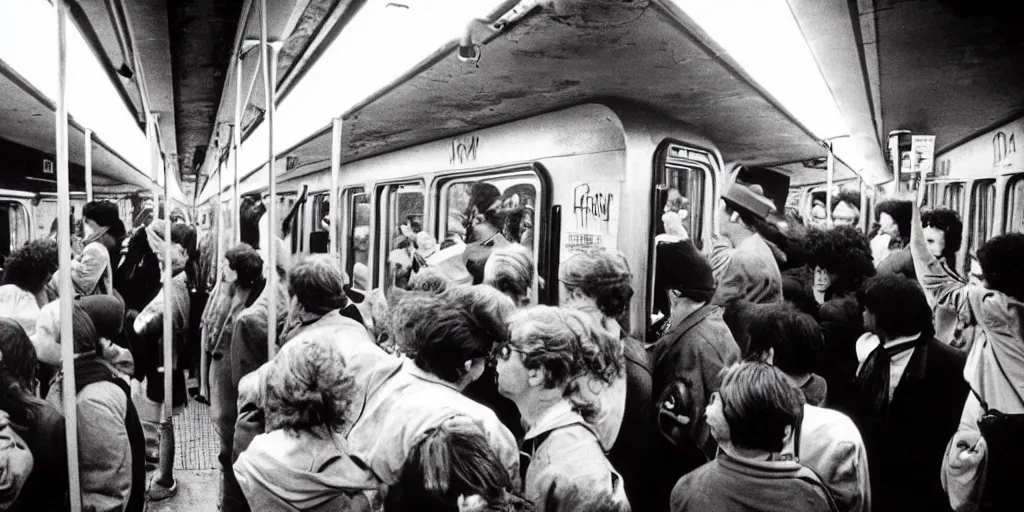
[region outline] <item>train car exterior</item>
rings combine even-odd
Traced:
[[[391,278],[388,260],[403,224],[416,222],[437,241],[459,231],[470,185],[480,180],[493,184],[503,193],[502,200],[533,207],[533,250],[541,283],[537,286],[537,299],[543,303],[557,303],[557,265],[585,247],[598,246],[623,252],[631,265],[635,293],[630,321],[633,333],[643,334],[653,302],[654,236],[664,231],[660,220],[669,189],[675,189],[688,200],[689,216],[684,226],[698,245],[706,246],[710,241],[723,162],[713,143],[683,123],[631,105],[586,104],[399,150],[343,165],[340,173],[341,221],[340,251],[346,268],[359,285],[361,263],[369,273],[367,287],[389,287]],[[309,200],[301,212],[301,228],[294,233],[293,252],[316,252],[315,235],[327,228],[321,223],[330,180],[329,157],[322,164],[282,173],[278,176],[279,211],[286,211],[303,188],[308,186]],[[266,168],[241,181],[240,193],[262,192],[267,186]],[[227,192],[220,197],[222,206],[230,205]],[[283,158],[276,164],[280,173],[284,165]]]
[[[1005,233],[1024,231],[1024,155],[1021,151],[1024,140],[1024,116],[982,134],[936,156],[934,175],[926,180],[930,204],[950,208],[958,212],[964,222],[963,244],[959,257],[962,272],[968,270],[978,248],[991,237]]]

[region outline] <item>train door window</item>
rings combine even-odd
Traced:
[[[347,204],[347,215],[342,220],[342,224],[346,226],[347,242],[344,248],[345,254],[345,268],[352,281],[352,287],[361,290],[367,290],[371,289],[369,267],[370,221],[371,211],[370,196],[363,187],[346,189],[343,193],[345,206]]]
[[[982,246],[992,234],[995,220],[995,213],[996,191],[995,180],[980,180],[974,186],[972,191],[971,231],[969,248],[970,254]]]
[[[940,197],[940,191],[944,192],[948,188],[943,185],[938,183],[929,183],[927,186],[927,192],[928,202],[931,203],[936,199]]]
[[[951,209],[963,216],[964,183],[950,183],[945,188],[942,194],[941,203],[943,207]]]
[[[301,249],[302,232],[301,225],[301,210],[296,206],[298,195],[293,192],[277,194],[276,219],[278,225],[273,228],[273,231],[286,240],[290,241],[289,246],[291,253],[298,253]],[[263,200],[266,201],[266,195]]]
[[[9,254],[29,240],[29,226],[28,211],[18,201],[0,201],[0,268],[2,268]]]
[[[509,242],[523,245],[531,251],[535,264],[539,261],[539,246],[534,235],[538,228],[536,212],[539,207],[539,194],[542,190],[539,176],[533,168],[525,169],[514,169],[497,174],[471,178],[458,178],[442,182],[440,190],[438,216],[439,233],[444,234],[437,249],[445,249],[451,245],[471,240],[472,236],[466,230],[472,230],[475,223],[497,223],[492,230],[482,232],[499,234]],[[484,197],[488,205],[475,204],[473,190],[474,186],[479,187],[477,201]],[[539,297],[539,285],[536,279],[533,286],[533,297]],[[535,270],[537,276],[547,275],[538,265]],[[481,195],[479,191],[489,190],[489,194]]]
[[[308,250],[311,253],[327,253],[329,248],[330,199],[328,193],[321,193],[313,196],[312,201],[312,215],[310,227]]]
[[[1005,230],[1006,233],[1024,233],[1024,176],[1017,176],[1010,181],[1007,187],[1007,214]]]
[[[669,318],[668,294],[654,280],[656,265],[669,263],[656,261],[656,243],[690,238],[700,250],[710,238],[709,227],[714,205],[707,200],[714,186],[715,160],[707,151],[670,144],[660,151],[656,163],[654,180],[652,221],[654,226],[654,236],[651,242],[650,251],[652,264],[649,269],[647,302],[649,315],[648,338],[653,338],[661,322]]]
[[[383,249],[378,256],[380,264],[377,273],[387,295],[393,287],[405,288],[412,271],[415,250],[414,241],[418,232],[422,231],[425,203],[424,184],[416,183],[386,185],[379,188],[379,219],[378,228],[381,235],[377,242]]]

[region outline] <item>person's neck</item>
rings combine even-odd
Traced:
[[[745,226],[741,225],[735,225],[732,229],[727,232],[726,236],[730,241],[734,247],[737,247],[748,239],[757,234]]]
[[[734,458],[765,462],[773,459],[777,453],[764,450],[739,447],[727,441],[720,443],[720,448]]]
[[[673,304],[671,311],[671,316],[670,320],[673,326],[679,325],[681,323],[688,317],[708,304],[706,301],[698,302],[690,300],[682,299]]]
[[[529,429],[537,425],[547,412],[565,400],[560,390],[548,390],[543,390],[525,394],[521,396],[512,398],[520,413],[523,421]]]

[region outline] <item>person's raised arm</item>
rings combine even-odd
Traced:
[[[941,305],[955,309],[962,317],[969,318],[970,312],[967,283],[961,280],[943,265],[940,259],[931,254],[925,239],[921,218],[920,205],[916,205],[912,210],[911,235],[910,244],[916,275],[932,306]]]

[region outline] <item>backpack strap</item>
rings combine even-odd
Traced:
[[[839,510],[829,489],[824,484],[819,476],[812,470],[805,466],[801,466],[794,477],[799,480],[803,481],[821,490],[825,497],[829,505],[830,512],[838,512]]]

